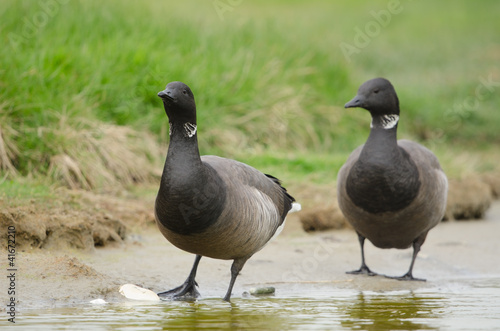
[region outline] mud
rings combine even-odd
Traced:
[[[81,190],[67,190],[65,195],[61,197],[62,203],[57,206],[46,207],[43,203],[34,203],[18,206],[0,208],[0,226],[3,230],[9,226],[16,226],[16,246],[22,248],[33,248],[54,250],[66,248],[73,248],[85,250],[90,250],[95,247],[111,245],[123,242],[129,230],[155,221],[151,202],[137,199],[118,198],[113,196],[93,193]],[[6,233],[2,232],[0,238],[1,244],[6,244]]]

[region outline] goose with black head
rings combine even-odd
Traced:
[[[196,108],[194,96],[190,88],[182,82],[171,82],[158,95],[163,101],[164,107],[170,123],[170,143],[155,204],[155,213],[157,225],[165,238],[178,248],[196,255],[195,261],[189,276],[181,286],[158,294],[161,298],[180,299],[192,299],[199,296],[195,279],[198,264],[202,256],[218,259],[233,260],[230,283],[224,299],[229,302],[234,283],[245,262],[265,245],[271,238],[279,233],[284,225],[285,218],[293,207],[300,207],[274,177],[263,173],[245,164],[234,160],[213,156],[200,156],[197,139],[197,131]]]
[[[346,104],[345,108],[359,107],[368,110],[372,117],[370,134],[365,144],[353,151],[338,173],[337,186],[337,195],[340,208],[346,218],[356,231],[361,249],[361,268],[350,273],[375,275],[366,264],[364,253],[364,242],[367,237],[377,248],[392,248],[403,249],[413,246],[413,255],[408,272],[400,277],[389,277],[404,280],[424,280],[413,277],[413,267],[418,253],[429,231],[441,221],[445,212],[448,187],[447,178],[434,154],[424,146],[408,140],[397,140],[397,130],[400,112],[398,97],[392,84],[385,78],[375,78],[362,84],[356,96]]]

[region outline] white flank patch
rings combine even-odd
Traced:
[[[173,135],[172,134],[172,124],[173,123],[169,122],[169,136]]]
[[[285,220],[283,220],[282,224],[278,227],[273,235],[266,244],[272,241],[281,233],[284,228],[286,221],[286,217]]]
[[[104,300],[100,298],[93,300],[90,301],[91,304],[104,304],[108,303]]]
[[[129,299],[135,300],[150,301],[160,301],[160,299],[156,293],[150,290],[137,286],[133,284],[125,284],[120,287],[119,292],[124,296]]]
[[[382,116],[382,125],[384,129],[390,129],[397,125],[397,124],[399,120],[399,116],[397,115],[386,115]]]
[[[197,126],[194,124],[188,122],[183,125],[186,132],[186,134],[189,138],[193,137],[196,133],[197,129]]]
[[[269,241],[269,242],[273,240],[281,233],[285,226],[286,221],[286,217],[285,219],[282,223],[277,229],[273,236],[272,237]],[[298,203],[294,203],[296,202],[292,203],[292,207],[289,211],[288,213],[290,213],[297,212],[301,210],[301,205]]]
[[[282,223],[276,230],[274,234],[269,241],[269,242],[273,240],[281,233],[285,226],[286,220],[286,218],[285,218]]]

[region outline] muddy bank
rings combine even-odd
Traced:
[[[71,248],[87,250],[102,246],[122,243],[130,230],[154,222],[154,215],[151,201],[145,199],[125,198],[93,193],[89,191],[79,190],[64,190],[60,195],[60,200],[57,205],[48,207],[43,203],[31,202],[31,203],[13,207],[6,207],[0,208],[0,227],[5,228],[9,226],[16,226],[16,246],[23,248],[33,248],[50,249]],[[2,243],[6,243],[6,234],[2,232],[1,239]]]
[[[490,206],[494,197],[494,188],[488,184],[489,183],[479,176],[474,176],[461,179],[449,179],[449,188],[447,204],[444,220],[470,220],[483,218],[486,212]]]

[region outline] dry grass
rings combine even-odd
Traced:
[[[88,189],[97,188],[108,190],[136,183],[148,182],[158,178],[161,174],[161,165],[165,152],[151,134],[136,131],[129,127],[118,126],[99,122],[89,122],[82,120],[78,126],[62,120],[56,128],[44,128],[44,130],[56,137],[56,141],[65,141],[58,146],[58,153],[50,158],[49,175],[54,179],[70,188],[79,188]]]
[[[88,189],[112,190],[136,183],[150,182],[157,179],[161,174],[162,165],[166,152],[166,146],[162,146],[154,135],[146,130],[138,131],[130,127],[114,125],[84,117],[68,114],[65,110],[61,112],[47,111],[47,117],[52,119],[46,125],[37,127],[24,126],[22,135],[10,120],[5,104],[0,104],[0,110],[2,114],[0,118],[0,172],[4,178],[14,178],[21,173],[20,166],[22,160],[24,169],[23,176],[47,175],[58,183],[73,189],[79,188]],[[22,139],[29,135],[37,138],[39,143],[33,146],[32,140],[27,142]]]
[[[13,164],[13,160],[17,158],[20,152],[14,142],[14,138],[18,133],[11,127],[7,124],[7,120],[5,116],[0,117],[0,170],[7,176],[12,176],[17,174],[17,170]],[[0,109],[4,109],[4,105],[0,105]]]
[[[263,153],[265,149],[271,146],[275,149],[302,151],[316,150],[321,151],[329,150],[334,143],[332,136],[329,134],[333,126],[332,107],[323,106],[319,107],[311,105],[309,87],[305,84],[300,91],[296,91],[290,87],[270,88],[269,94],[266,98],[266,103],[256,108],[252,108],[247,105],[237,107],[227,116],[222,117],[218,123],[217,127],[211,127],[203,122],[200,122],[201,133],[199,138],[201,147],[207,146],[221,150],[230,155],[241,154],[242,150],[250,150],[255,153]]]

